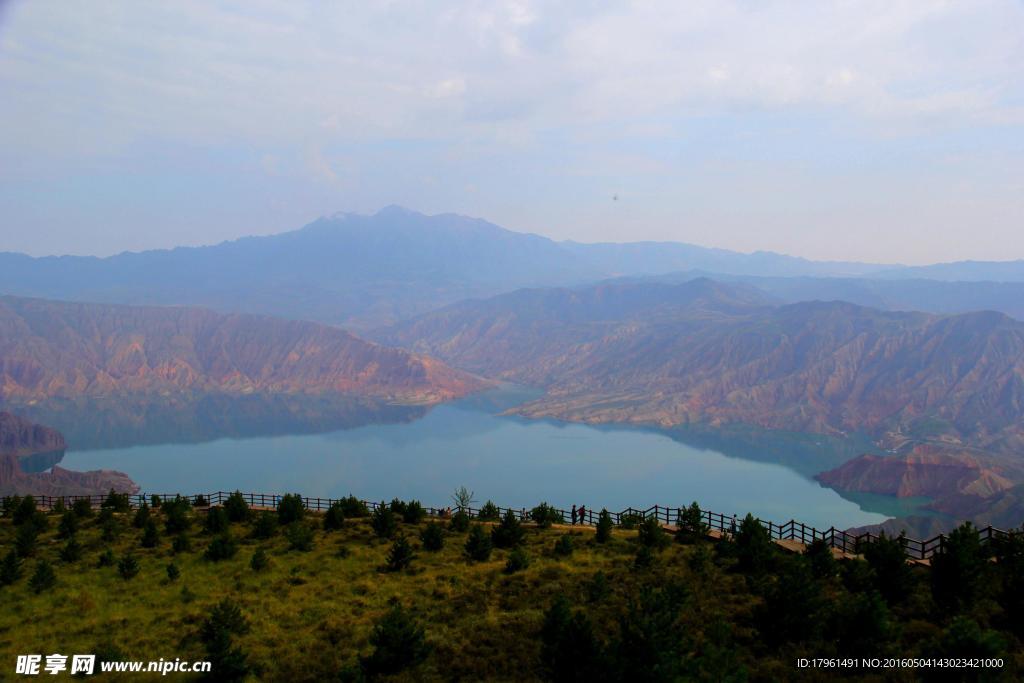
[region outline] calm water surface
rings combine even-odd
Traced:
[[[476,498],[514,507],[529,507],[543,500],[566,507],[574,503],[617,510],[656,504],[676,506],[698,500],[703,508],[725,513],[751,513],[782,522],[793,518],[824,529],[883,522],[882,506],[852,501],[785,466],[724,455],[718,451],[689,446],[656,431],[532,421],[500,415],[500,411],[525,399],[524,390],[508,388],[435,408],[407,422],[375,423],[320,433],[213,439],[198,443],[170,443],[68,451],[61,466],[77,470],[108,468],[126,472],[147,492],[187,493],[235,489],[266,493],[296,491],[313,496],[336,497],[352,493],[364,499],[418,498],[427,506],[445,506],[454,487],[464,485],[476,492]]]

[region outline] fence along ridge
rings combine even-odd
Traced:
[[[880,536],[869,532],[854,534],[832,527],[823,531],[793,519],[781,525],[768,520],[754,519],[768,531],[772,540],[789,540],[807,544],[815,540],[822,540],[831,547],[847,553],[856,553],[859,546],[877,540]],[[672,517],[685,508],[655,505],[645,509],[629,507],[620,512],[609,512],[614,525],[619,526],[632,520],[640,521],[652,517],[668,525],[676,521]],[[127,494],[130,504],[136,507],[156,496],[164,502],[180,496],[194,504],[202,498],[210,505],[221,505],[233,492],[218,491],[206,494]],[[929,558],[944,546],[946,535],[940,534],[930,539],[920,540],[903,537],[904,552],[911,558],[922,560]],[[712,530],[722,533],[734,533],[739,523],[737,515],[729,515],[701,509],[702,521]],[[60,500],[68,507],[78,500],[89,500],[91,504],[100,505],[109,494],[60,496],[32,495],[40,507],[52,509]],[[275,508],[285,494],[241,493],[250,507]],[[300,496],[307,510],[324,511],[341,498]],[[978,531],[980,541],[987,544],[994,539],[1008,537],[1011,532],[995,528],[990,525]],[[528,518],[530,510],[524,508],[516,509],[497,506],[499,515],[511,511],[522,519]],[[580,524],[594,525],[599,514],[587,507],[585,518]],[[463,511],[473,517],[478,515],[480,508],[464,507]],[[375,510],[382,504],[373,501],[361,500],[369,509]],[[565,519],[570,513],[564,509],[551,508]],[[446,508],[427,508],[429,514],[437,515]]]

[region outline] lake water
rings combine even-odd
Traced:
[[[823,529],[883,522],[882,504],[854,503],[788,466],[726,455],[722,451],[689,445],[660,432],[628,427],[600,427],[529,420],[499,414],[529,396],[523,389],[505,388],[487,394],[375,422],[308,433],[274,433],[284,430],[264,429],[259,436],[238,435],[196,442],[183,430],[179,442],[92,448],[101,441],[82,439],[90,448],[68,451],[60,465],[74,470],[115,469],[128,473],[147,493],[195,493],[224,490],[276,493],[295,491],[311,496],[338,497],[351,493],[365,499],[417,498],[428,506],[447,506],[452,490],[463,485],[474,491],[481,502],[489,498],[502,506],[530,507],[544,500],[563,507],[579,503],[595,509],[645,508],[653,504],[679,506],[697,500],[704,509],[741,515],[749,511],[762,518],[782,522],[792,518]],[[49,423],[61,429],[59,414]],[[822,452],[823,462],[832,455]]]

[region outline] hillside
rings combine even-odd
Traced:
[[[456,305],[379,333],[382,340],[434,354],[448,362],[488,376],[544,386],[545,396],[518,409],[523,415],[593,422],[634,422],[664,425],[745,423],[772,429],[826,433],[863,432],[896,447],[910,439],[948,440],[1007,454],[1019,453],[1024,441],[1024,324],[991,312],[942,317],[915,313],[884,312],[838,302],[815,302],[773,307],[734,285],[697,280],[670,288],[661,284],[609,284],[573,292],[526,292]],[[650,305],[588,318],[588,299],[613,300],[626,291]],[[662,309],[666,294],[675,301]]]
[[[484,386],[479,380],[431,358],[369,343],[346,332],[317,324],[246,315],[224,315],[201,309],[122,306],[60,302],[0,296],[0,398],[11,403],[50,398],[175,393],[339,393],[404,402],[431,403],[463,395]]]
[[[819,670],[797,668],[798,657],[1001,657],[985,671],[988,680],[1014,680],[1020,670],[1022,612],[1016,599],[1021,580],[1009,548],[994,562],[984,562],[969,544],[956,556],[959,564],[913,567],[893,558],[892,542],[862,559],[835,560],[822,546],[803,554],[788,554],[769,542],[759,525],[742,523],[734,539],[673,541],[658,529],[615,530],[601,543],[591,528],[519,526],[519,534],[493,535],[494,522],[457,530],[450,521],[356,516],[357,502],[333,530],[326,530],[324,516],[308,514],[295,522],[289,508],[231,522],[217,512],[153,509],[144,517],[114,508],[65,521],[59,514],[31,518],[10,508],[0,523],[0,542],[7,551],[17,537],[24,556],[3,560],[5,609],[0,612],[0,647],[5,652],[94,652],[100,661],[153,660],[212,661],[212,680],[326,681],[331,680],[505,681],[824,680]],[[931,671],[898,666],[886,671],[885,680],[915,680]],[[878,670],[857,667],[845,671],[852,676],[871,676]],[[494,549],[480,550],[492,537],[510,539]],[[403,538],[412,556],[397,554]],[[441,548],[426,544],[432,531]],[[109,674],[96,680],[116,680],[124,674]]]
[[[8,412],[0,411],[0,456],[26,456],[36,454],[57,452],[65,450],[66,446],[64,438],[59,432],[43,425],[37,424]]]

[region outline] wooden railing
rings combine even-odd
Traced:
[[[855,555],[864,545],[878,540],[878,535],[871,533],[854,534],[832,527],[823,531],[794,520],[781,524],[756,518],[774,540],[789,540],[807,544],[820,539],[830,546]],[[645,509],[628,508],[618,512],[609,512],[613,525],[622,526],[652,517],[661,523],[670,526],[676,523],[683,508],[656,505]],[[942,549],[946,536],[941,534],[928,540],[903,538],[905,553],[912,559],[926,559]],[[736,516],[701,510],[702,522],[710,529],[723,534],[735,533],[742,520]],[[86,496],[33,496],[40,508],[52,509],[60,501],[69,508],[76,500],[89,500],[91,505],[100,506],[107,498],[106,494]],[[247,504],[256,508],[276,508],[284,494],[241,493]],[[180,495],[194,504],[222,505],[233,492],[218,491],[205,494]],[[341,499],[302,496],[303,506],[312,511],[324,511]],[[986,545],[994,539],[1007,537],[1011,532],[989,526],[978,530],[980,541]],[[128,502],[134,507],[150,502],[154,495],[162,500],[171,500],[181,494],[131,494]],[[576,521],[583,525],[596,525],[600,512],[588,507]],[[500,516],[510,511],[522,520],[530,519],[531,509],[496,507]],[[427,513],[432,516],[440,516],[453,509],[426,507]],[[567,523],[571,521],[571,511],[552,508]],[[469,506],[461,508],[472,517],[478,517],[482,509]],[[382,503],[371,501],[362,501],[372,512]]]

